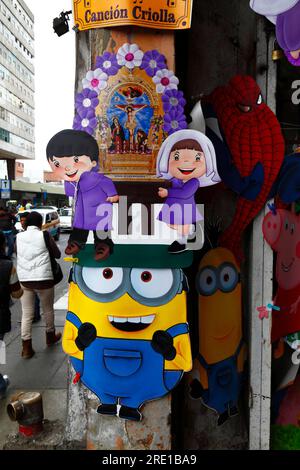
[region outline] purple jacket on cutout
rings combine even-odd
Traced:
[[[75,203],[75,211],[73,223],[73,227],[75,228],[87,230],[112,230],[112,213],[113,207],[112,203],[106,201],[108,197],[117,196],[117,192],[115,186],[111,180],[102,174],[91,171],[82,174],[78,183],[65,182],[65,195],[76,198]]]
[[[277,16],[276,30],[276,34],[279,45],[286,51],[297,51],[300,47],[300,32],[299,28],[300,14],[300,1],[294,7],[284,12]]]
[[[174,178],[170,180],[172,184],[172,188],[168,189],[168,196],[164,203],[161,211],[158,216],[158,220],[159,220],[171,225],[187,225],[204,219],[198,210],[196,205],[194,196],[200,185],[199,179],[194,178],[185,183],[177,178]]]

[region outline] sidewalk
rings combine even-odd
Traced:
[[[4,337],[6,345],[6,365],[0,365],[0,373],[9,375],[10,383],[6,398],[0,400],[0,450],[2,449],[8,435],[18,431],[18,424],[10,420],[7,415],[6,408],[11,396],[20,391],[38,391],[43,394],[44,417],[50,421],[56,420],[65,421],[67,409],[67,357],[62,349],[61,342],[50,347],[46,347],[45,326],[43,318],[37,323],[33,324],[33,347],[36,353],[29,361],[21,358],[21,338],[20,334],[21,306],[20,301],[15,301],[12,310],[12,331]],[[62,333],[66,315],[66,301],[67,281],[63,281],[56,289],[55,302],[55,322],[57,330]],[[64,274],[64,279],[68,279],[66,262],[61,264]]]
[[[6,365],[0,365],[1,374],[8,374],[10,381],[10,385],[7,391],[7,398],[0,400],[0,449],[2,449],[8,434],[17,431],[19,425],[10,420],[6,412],[6,407],[10,400],[11,396],[20,391],[38,391],[42,392],[45,418],[52,421],[58,419],[63,420],[66,415],[67,379],[67,358],[62,349],[61,342],[49,348],[46,346],[45,335],[45,330],[43,318],[39,323],[33,325],[33,346],[36,353],[34,357],[28,361],[21,358],[21,348],[20,325],[17,321],[21,318],[20,305],[16,303],[12,310],[13,314],[13,323],[12,332],[5,336],[6,350]],[[66,315],[66,311],[56,311],[56,325],[58,331],[62,331]]]

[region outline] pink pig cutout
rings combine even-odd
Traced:
[[[286,290],[294,289],[299,285],[300,287],[300,216],[298,216],[294,213],[283,209],[277,209],[276,216],[271,212],[266,215],[263,222],[263,234],[266,241],[277,254],[276,269],[276,277],[279,287]]]

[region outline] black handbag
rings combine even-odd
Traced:
[[[50,260],[53,277],[54,283],[54,285],[56,285],[62,281],[63,277],[63,273],[61,268],[59,264],[56,260],[52,253],[51,247],[50,244],[50,236],[48,232],[47,231],[43,231],[44,240],[49,253]]]

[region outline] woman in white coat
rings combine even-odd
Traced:
[[[46,341],[49,346],[59,341],[61,337],[61,333],[55,333],[54,316],[54,280],[51,265],[50,255],[58,259],[61,255],[60,251],[52,237],[47,233],[42,232],[42,216],[37,212],[30,212],[26,219],[27,230],[17,235],[17,271],[24,293],[21,299],[22,307],[22,323],[21,327],[22,345],[22,357],[28,359],[34,355],[34,351],[32,347],[32,324],[34,316],[35,300],[36,293],[40,299],[46,324]],[[45,234],[48,237],[49,245],[49,251],[46,245],[45,238]]]

